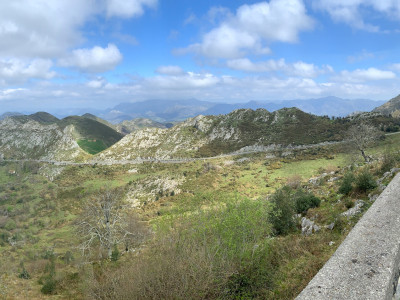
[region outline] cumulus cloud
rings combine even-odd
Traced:
[[[113,44],[108,44],[107,48],[96,46],[90,49],[85,48],[81,49],[77,49],[73,51],[71,56],[60,60],[59,62],[60,66],[67,67],[74,67],[84,72],[89,72],[93,73],[98,72],[103,72],[111,70],[117,66],[121,62],[123,57],[118,48]]]
[[[92,80],[91,80],[86,84],[87,86],[94,89],[98,89],[104,87],[107,83],[107,82],[104,78],[100,77],[97,78]]]
[[[332,67],[328,66],[324,66],[322,69],[312,64],[307,63],[300,61],[293,63],[286,63],[285,59],[273,60],[273,59],[265,61],[253,62],[247,58],[240,58],[238,59],[228,60],[227,65],[229,68],[246,72],[281,72],[289,76],[308,77],[315,77],[321,74],[333,72]]]
[[[161,66],[156,69],[156,73],[163,75],[182,75],[185,73],[181,67],[177,66]]]
[[[334,21],[346,23],[354,28],[374,32],[380,31],[379,26],[367,23],[365,21],[361,12],[367,8],[384,15],[398,19],[400,18],[400,2],[396,0],[320,0],[313,0],[313,4],[314,8],[327,12]]]
[[[396,74],[394,72],[390,71],[382,70],[374,68],[370,68],[366,69],[357,69],[353,71],[349,71],[345,70],[341,72],[340,72],[339,76],[336,76],[335,79],[339,81],[354,82],[361,82],[381,80],[385,80],[392,79],[396,78]]]
[[[221,79],[209,73],[204,74],[191,72],[186,72],[184,76],[171,75],[169,76],[157,76],[148,78],[143,82],[147,88],[152,88],[174,90],[181,90],[203,88],[207,88],[212,87],[219,83]]]
[[[242,57],[248,53],[263,54],[267,54],[271,51],[266,44],[275,41],[292,43],[297,41],[299,32],[312,29],[314,22],[307,14],[304,4],[302,0],[272,0],[269,2],[261,2],[250,5],[245,4],[238,8],[235,15],[225,14],[226,16],[220,25],[203,35],[201,42],[190,45],[186,48],[176,50],[177,54],[182,53],[192,52],[209,57],[230,59]]]
[[[0,87],[0,98],[1,104],[0,108],[4,111],[37,111],[41,110],[65,112],[72,107],[95,107],[99,109],[112,107],[121,102],[125,102],[127,98],[139,100],[156,99],[184,99],[195,98],[203,100],[230,102],[254,100],[258,101],[324,97],[333,95],[345,98],[362,98],[379,100],[392,98],[398,94],[399,78],[381,81],[361,82],[349,82],[332,78],[328,81],[324,81],[307,78],[291,77],[283,78],[279,76],[252,76],[236,77],[206,73],[185,72],[185,75],[159,75],[147,78],[137,77],[130,82],[111,85],[107,83],[94,91],[94,86],[100,86],[101,78],[95,78],[91,84],[85,83],[72,83],[64,84],[49,82],[45,85],[38,83],[31,85],[29,89],[14,91],[6,89],[3,93]],[[25,100],[29,98],[29,104]]]
[[[11,1],[0,1],[0,38],[2,42],[0,49],[0,56],[9,57],[40,58],[50,58],[59,57],[65,54],[69,49],[74,48],[81,43],[84,39],[81,29],[87,22],[100,15],[106,15],[109,17],[119,17],[124,18],[137,17],[143,14],[146,7],[155,7],[158,0],[68,0],[64,1],[46,0],[13,0]],[[129,38],[129,42],[134,42],[134,39],[121,35],[121,38]]]
[[[158,0],[106,0],[106,8],[107,16],[110,17],[117,16],[115,17],[129,18],[133,17],[140,16],[144,13],[144,7],[154,8],[157,4]]]
[[[75,45],[83,40],[79,27],[83,25],[89,16],[94,13],[94,1],[71,0],[65,1],[57,1],[37,0],[33,1],[25,0],[17,1],[0,1],[0,38],[2,42],[2,47],[0,47],[0,55],[9,56],[36,57],[49,58],[63,53],[70,47]]]
[[[43,59],[36,59],[32,61],[28,62],[18,59],[6,59],[4,60],[0,60],[0,79],[3,84],[9,84],[22,83],[32,78],[39,79],[48,79],[53,78],[56,74],[55,72],[50,70],[53,64],[51,60]]]

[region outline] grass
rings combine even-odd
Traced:
[[[294,153],[288,157],[277,157],[273,159],[265,159],[265,153],[243,156],[249,159],[239,163],[239,157],[223,158],[179,164],[164,164],[150,163],[122,166],[68,166],[51,182],[39,174],[34,174],[17,163],[1,163],[0,168],[0,211],[9,209],[17,226],[8,233],[21,236],[26,241],[15,246],[5,243],[0,249],[0,277],[7,274],[5,281],[15,298],[24,297],[24,293],[30,293],[31,298],[39,298],[41,285],[37,284],[38,278],[44,274],[44,267],[39,266],[43,260],[42,256],[50,248],[57,254],[56,266],[59,277],[79,271],[77,266],[81,257],[75,246],[79,243],[71,224],[81,211],[84,200],[93,196],[102,187],[108,184],[129,189],[141,184],[152,178],[183,178],[184,182],[179,187],[181,194],[163,194],[155,201],[153,196],[145,201],[138,211],[144,220],[148,221],[158,238],[164,233],[171,234],[171,230],[184,226],[188,230],[198,222],[206,224],[220,236],[224,236],[220,226],[233,226],[243,219],[256,220],[252,204],[264,203],[267,196],[286,183],[291,176],[298,175],[305,186],[308,179],[328,170],[336,169],[341,172],[335,176],[343,176],[343,171],[339,169],[348,164],[349,156],[331,148]],[[222,279],[231,288],[246,278],[250,278],[257,285],[256,292],[261,299],[291,299],[301,290],[330,256],[345,236],[344,231],[336,228],[332,231],[324,230],[309,237],[300,236],[298,227],[296,232],[288,235],[275,237],[272,244],[267,245],[275,264],[263,257],[258,258],[271,268],[267,278],[264,271],[251,264],[251,259],[240,260],[241,268],[232,270],[241,276]],[[308,185],[309,190],[322,199],[321,207],[309,209],[305,215],[309,218],[314,217],[318,225],[327,225],[346,209],[337,192],[337,183],[324,182],[320,185]],[[377,155],[388,149],[396,152],[400,141],[400,135],[392,135],[368,152]],[[234,215],[223,215],[223,210],[236,201],[246,203],[251,214],[243,217],[236,209]],[[26,281],[17,278],[19,265],[22,260],[34,278]],[[142,253],[138,251],[137,257],[145,262],[149,255],[159,255],[145,246]],[[66,265],[61,258],[67,251],[71,251],[75,259],[73,265]],[[126,263],[134,261],[136,256],[126,255],[121,263],[113,267],[117,272]],[[156,186],[143,186],[143,191],[149,195],[154,195]],[[252,274],[261,274],[268,284],[264,286]],[[79,299],[78,285],[75,281],[71,294]],[[343,225],[347,232],[356,221],[355,219]],[[263,238],[257,237],[251,246],[264,242],[265,234]],[[60,287],[58,291],[60,297],[67,295],[67,291]],[[354,194],[350,200],[367,197],[363,194]],[[18,293],[16,287],[20,284],[26,289]],[[17,175],[8,175],[10,169],[17,170]],[[171,251],[162,244],[155,244],[166,251]],[[178,265],[184,270],[184,260],[180,260]],[[84,275],[79,275],[78,282],[87,279]],[[172,268],[164,260],[166,270]],[[128,173],[132,169],[136,169],[138,173]],[[230,241],[237,246],[237,242],[229,237]],[[209,225],[204,218],[211,218]],[[203,232],[204,226],[195,232]],[[335,242],[334,246],[329,246],[330,241]],[[6,230],[0,227],[0,234]],[[220,222],[224,217],[227,223]],[[203,236],[213,237],[207,233]]]
[[[85,151],[90,154],[96,154],[108,148],[104,143],[102,140],[95,140],[81,139],[77,141],[78,145]]]

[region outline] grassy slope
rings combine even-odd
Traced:
[[[200,161],[177,165],[159,164],[144,164],[135,166],[67,167],[53,183],[38,174],[32,174],[32,167],[16,164],[1,164],[0,169],[0,211],[8,210],[16,226],[0,224],[0,235],[7,235],[0,248],[0,265],[4,266],[0,271],[0,292],[2,280],[6,284],[9,296],[17,298],[28,296],[33,299],[41,297],[38,279],[45,273],[46,253],[51,250],[56,254],[56,269],[60,284],[57,292],[66,297],[79,298],[79,284],[84,278],[77,279],[75,263],[79,263],[79,254],[74,247],[78,241],[72,230],[72,222],[81,209],[83,199],[89,198],[101,187],[108,183],[114,186],[129,186],[142,182],[148,177],[177,176],[185,176],[185,181],[180,187],[182,193],[171,196],[163,196],[156,201],[148,201],[141,211],[144,218],[156,224],[166,216],[179,217],[182,213],[211,208],[224,199],[262,198],[287,182],[288,177],[298,174],[306,181],[309,177],[316,176],[327,169],[331,170],[348,164],[348,156],[339,153],[331,155],[328,160],[323,148],[317,153],[300,152],[290,158],[278,158],[267,161],[261,154],[249,156],[250,160],[232,164],[226,159],[212,160],[211,164],[216,167],[208,168]],[[293,234],[276,239],[279,254],[276,258],[280,262],[269,293],[270,299],[288,299],[293,298],[329,257],[344,237],[340,231],[324,231],[309,237]],[[321,207],[310,211],[308,217],[318,214],[317,223],[324,225],[330,223],[334,215],[346,209],[342,203],[337,202],[336,187],[334,183],[324,182],[321,186],[311,187],[316,195],[323,199]],[[400,140],[400,133],[389,137],[376,148],[371,149],[370,153],[382,153],[388,148],[397,151]],[[20,265],[22,260],[33,278],[29,280],[19,279]],[[6,240],[11,236],[25,242],[12,247]],[[63,258],[68,250],[74,255],[74,264],[67,263]],[[9,175],[8,170],[17,170],[17,175]],[[137,169],[137,173],[127,172],[133,168]],[[328,246],[330,241],[335,241],[335,246]],[[195,195],[206,195],[201,198]]]
[[[60,120],[48,113],[43,112],[39,112],[34,114],[25,116],[18,116],[12,117],[24,123],[30,120],[34,120],[44,125],[58,124],[62,130],[69,125],[73,125],[75,129],[76,139],[80,147],[85,151],[91,154],[95,154],[104,150],[119,141],[124,136],[119,133],[113,128],[93,118],[95,116],[88,118],[89,117],[71,116]]]
[[[78,133],[77,139],[81,140],[80,145],[82,149],[92,154],[97,153],[111,146],[120,140],[124,136],[106,125],[99,122],[95,120],[83,117],[75,116],[67,117],[57,123],[63,128],[69,125],[74,125],[77,135]]]

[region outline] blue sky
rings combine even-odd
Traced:
[[[103,109],[120,103],[150,99],[194,99],[223,102],[265,101],[314,98],[333,96],[351,99],[358,98],[388,100],[400,93],[400,0],[272,0],[268,1],[186,0],[15,0],[0,2],[0,111],[30,111],[85,107]]]

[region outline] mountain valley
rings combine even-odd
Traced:
[[[340,244],[342,240],[389,182],[400,165],[400,157],[398,152],[400,120],[394,115],[375,112],[358,114],[343,118],[311,115],[296,108],[285,108],[271,112],[260,108],[235,110],[225,115],[200,115],[172,125],[144,119],[140,119],[114,124],[90,114],[59,119],[47,113],[9,116],[0,121],[0,265],[6,266],[0,273],[0,296],[8,297],[90,299],[98,297],[108,299],[139,299],[172,298],[180,293],[184,299],[194,295],[209,295],[201,298],[230,298],[292,299],[299,293]],[[110,192],[118,196],[118,206],[113,208],[118,214],[118,228],[131,228],[107,246],[97,239],[87,248],[79,226],[89,209],[102,206],[97,201]],[[368,163],[347,143],[349,129],[366,123],[380,130],[381,137],[364,149],[372,159]]]

